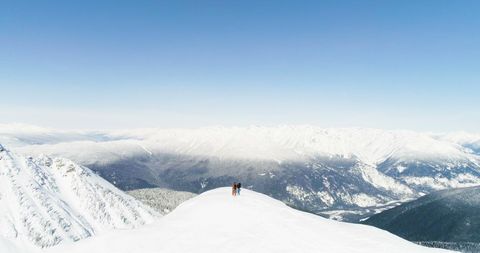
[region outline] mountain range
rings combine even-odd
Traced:
[[[0,125],[0,142],[17,152],[27,155],[37,155],[44,154],[69,158],[75,162],[88,167],[116,186],[124,190],[154,187],[199,193],[240,180],[246,188],[264,193],[296,208],[337,219],[357,221],[404,202],[438,190],[480,185],[480,135],[461,133],[437,134],[408,131],[355,128],[321,128],[310,126],[248,127],[212,127],[193,129],[149,129],[86,131],[62,131],[22,125]]]

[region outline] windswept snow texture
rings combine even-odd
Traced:
[[[369,226],[339,222],[327,219],[290,208],[283,203],[267,196],[253,191],[243,190],[240,196],[234,197],[230,196],[230,188],[219,188],[202,194],[183,203],[176,209],[164,217],[157,223],[131,231],[118,231],[71,244],[65,244],[49,249],[48,253],[79,252],[99,253],[108,252],[123,253],[132,252],[153,253],[161,252],[168,253],[203,252],[207,253],[216,252],[261,252],[265,253],[292,252],[306,253],[331,252],[341,253],[382,252],[398,253],[429,252],[447,252],[442,250],[426,248],[404,240],[385,231]]]
[[[162,214],[166,214],[170,212],[183,202],[191,198],[196,196],[196,194],[188,192],[176,191],[166,189],[158,188],[148,188],[144,189],[140,189],[129,191],[127,193],[143,203],[153,208],[157,211]]]
[[[49,247],[64,241],[76,241],[110,229],[130,229],[153,221],[158,214],[118,189],[85,167],[76,164],[66,159],[43,156],[36,158],[24,157],[3,149],[0,153],[0,235],[7,238],[28,241],[40,247]]]
[[[198,193],[230,184],[235,181],[241,181],[245,187],[267,194],[297,208],[338,219],[357,221],[404,201],[410,200],[437,190],[480,185],[480,156],[476,145],[480,143],[475,135],[460,134],[438,135],[405,131],[352,128],[327,129],[309,126],[293,126],[236,128],[214,127],[194,129],[150,129],[107,131],[59,131],[19,125],[0,125],[0,141],[17,151],[26,154],[46,154],[66,157],[90,168],[123,190],[158,187]]]

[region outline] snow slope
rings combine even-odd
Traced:
[[[154,224],[140,228],[134,231],[118,231],[70,244],[65,244],[48,249],[48,253],[76,252],[81,253],[87,252],[92,253],[109,252],[122,253],[133,252],[152,253],[161,252],[168,253],[203,252],[207,253],[216,252],[261,252],[265,253],[272,252],[299,252],[303,253],[334,252],[338,253],[367,252],[447,252],[443,250],[426,248],[404,240],[385,231],[376,228],[363,225],[344,223],[326,219],[318,216],[293,209],[280,202],[260,193],[248,190],[243,190],[241,196],[235,197],[230,196],[230,188],[219,188],[204,193],[183,203],[177,208]]]
[[[64,241],[76,241],[110,229],[121,229],[134,228],[152,222],[158,214],[132,197],[125,194],[87,168],[76,164],[69,160],[60,158],[51,158],[47,156],[42,156],[35,158],[21,156],[0,147],[0,236],[28,241],[40,247],[49,247]]]
[[[3,253],[39,253],[39,250],[31,247],[29,247],[28,243],[21,243],[17,241],[12,241],[0,236],[0,252]]]

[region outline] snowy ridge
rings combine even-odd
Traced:
[[[79,253],[88,252],[92,253],[109,252],[121,253],[132,252],[152,253],[157,252],[173,253],[196,252],[227,252],[231,253],[242,252],[299,252],[303,253],[316,252],[356,253],[371,252],[448,252],[444,250],[422,247],[402,239],[387,232],[376,228],[363,225],[345,223],[329,220],[318,216],[292,209],[281,202],[259,193],[247,190],[243,190],[240,196],[234,198],[230,194],[230,188],[219,188],[204,193],[183,203],[177,208],[154,224],[140,228],[134,231],[117,231],[98,237],[91,238],[72,244],[65,244],[48,249],[48,253],[65,252]]]
[[[133,228],[154,221],[158,214],[118,189],[85,167],[76,164],[69,160],[61,158],[51,158],[47,156],[41,156],[37,158],[24,157],[3,149],[0,153],[0,235],[9,238],[17,238],[21,240],[27,240],[40,247],[49,247],[64,241],[76,241],[110,229],[122,229]]]

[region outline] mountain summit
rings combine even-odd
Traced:
[[[195,252],[227,252],[231,253],[240,252],[300,252],[304,253],[313,252],[359,253],[366,252],[445,252],[441,250],[422,247],[409,242],[380,229],[364,225],[344,223],[323,218],[312,214],[299,211],[289,207],[279,201],[262,194],[248,190],[243,190],[240,196],[232,197],[230,188],[219,188],[204,193],[183,203],[169,214],[160,219],[157,223],[134,230],[126,231],[114,231],[103,236],[89,238],[73,244],[65,244],[49,249],[49,253],[66,252],[77,253],[91,252],[89,253],[112,252],[118,253],[135,252],[149,253],[158,252],[174,253]]]

